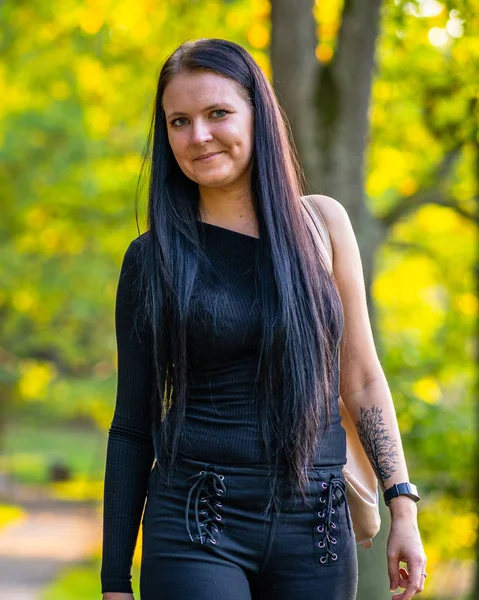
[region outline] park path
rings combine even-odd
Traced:
[[[54,499],[34,488],[15,486],[15,494],[1,494],[0,500],[14,503],[24,508],[25,516],[20,520],[9,524],[0,529],[0,600],[38,600],[42,589],[48,584],[65,568],[88,558],[97,547],[101,538],[101,516],[96,503],[67,502]]]

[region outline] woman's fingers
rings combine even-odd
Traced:
[[[417,594],[423,591],[424,587],[424,581],[425,577],[421,575],[424,571],[423,561],[411,561],[410,572],[409,572],[403,567],[399,568],[400,582],[399,587],[406,589],[401,593],[393,596],[391,600],[409,600]]]
[[[387,557],[388,561],[388,572],[390,580],[390,590],[391,592],[395,591],[400,584],[399,556],[395,553],[390,552]]]

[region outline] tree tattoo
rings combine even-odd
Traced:
[[[382,484],[393,475],[396,470],[396,462],[397,454],[395,441],[386,428],[382,414],[382,409],[374,405],[369,409],[360,407],[360,418],[357,424],[359,437],[364,449],[370,460],[377,477]]]

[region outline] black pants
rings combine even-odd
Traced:
[[[253,466],[229,466],[196,461],[181,457],[170,487],[163,483],[156,465],[150,475],[146,505],[142,523],[143,542],[140,581],[140,600],[352,600],[356,598],[357,584],[357,560],[355,539],[346,498],[344,478],[340,467],[310,469],[306,504],[286,491],[281,493],[282,504],[279,512],[263,513],[269,499],[269,485],[266,468]]]

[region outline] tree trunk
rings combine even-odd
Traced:
[[[357,236],[362,256],[369,313],[379,355],[381,354],[370,290],[373,276],[375,250],[385,236],[384,225],[372,217],[365,204],[364,191],[364,167],[368,128],[368,112],[373,74],[375,45],[378,32],[381,0],[345,0],[336,53],[329,65],[322,65],[316,58],[315,51],[317,40],[312,0],[272,0],[272,27],[271,58],[274,86],[279,100],[288,116],[306,175],[310,193],[322,193],[336,198],[346,208]],[[370,550],[358,549],[360,579],[358,599],[383,600],[389,589],[386,555],[386,542],[389,529],[389,513],[382,509],[383,525]]]

